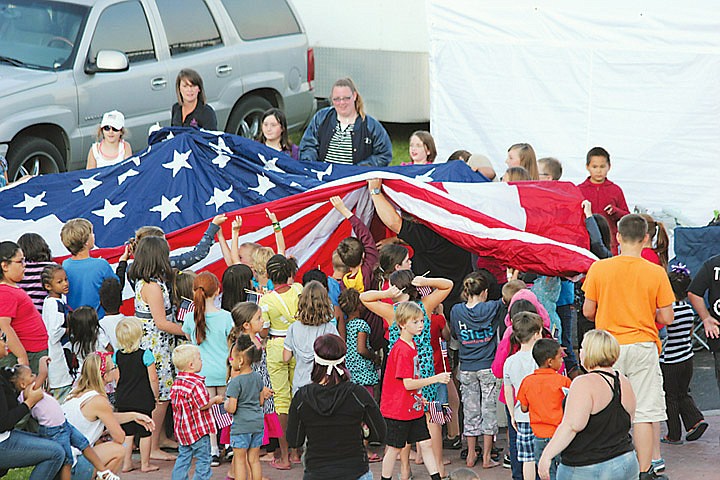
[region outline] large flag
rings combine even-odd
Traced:
[[[331,254],[341,239],[352,234],[349,223],[329,204],[329,197],[339,194],[365,223],[370,222],[374,213],[365,180],[382,177],[384,192],[397,206],[457,244],[480,255],[495,257],[504,265],[548,275],[571,276],[586,271],[595,258],[586,248],[589,243],[580,206],[582,196],[573,184],[562,182],[520,182],[512,184],[488,182],[461,162],[415,167],[393,167],[381,169],[298,162],[255,142],[223,133],[168,128],[152,136],[149,148],[118,166],[39,177],[0,191],[0,214],[4,227],[4,238],[13,240],[29,230],[42,234],[59,257],[66,252],[59,244],[59,229],[68,218],[85,217],[94,224],[97,244],[105,247],[92,252],[114,264],[123,250],[122,244],[142,225],[160,225],[165,231],[174,255],[188,250],[200,239],[207,226],[207,221],[219,212],[243,216],[241,242],[251,241],[273,247],[275,235],[263,211],[269,207],[282,223],[289,254],[295,256],[303,270],[319,266],[329,273]],[[222,273],[225,266],[218,243],[214,245],[207,258],[193,268]],[[222,227],[230,239],[230,221]]]

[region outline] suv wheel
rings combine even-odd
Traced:
[[[258,136],[262,128],[262,117],[265,111],[274,107],[271,103],[264,98],[256,96],[251,96],[240,101],[233,110],[228,121],[228,132],[239,135],[247,138],[254,139]]]
[[[27,175],[36,175],[52,173],[59,173],[63,164],[62,155],[55,145],[45,139],[34,137],[26,137],[17,140],[10,148],[8,153],[9,173],[9,177],[10,181],[15,181]]]

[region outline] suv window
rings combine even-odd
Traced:
[[[204,1],[200,0],[158,0],[157,4],[168,41],[172,56],[214,47],[223,44],[217,27]]]
[[[89,60],[94,63],[98,51],[107,49],[123,51],[127,56],[130,64],[156,59],[155,51],[145,13],[140,3],[136,1],[129,1],[110,6],[103,11],[99,18],[91,44]]]
[[[221,0],[241,38],[245,40],[251,40],[300,33],[300,27],[293,13],[286,0]]]

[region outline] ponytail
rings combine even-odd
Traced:
[[[207,331],[206,306],[206,300],[216,295],[219,288],[219,282],[216,276],[209,272],[201,272],[195,279],[193,283],[193,301],[194,305],[195,339],[197,345],[199,345],[205,340]]]
[[[669,245],[669,237],[666,228],[662,222],[657,222],[657,235],[655,251],[659,257],[662,267],[667,270],[669,261],[668,255]]]

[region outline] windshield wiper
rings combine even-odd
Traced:
[[[4,62],[14,66],[19,67],[27,66],[28,65],[24,62],[20,60],[13,58],[5,56],[0,55],[0,62]]]

